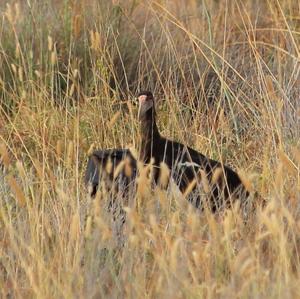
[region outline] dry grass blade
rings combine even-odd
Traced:
[[[299,138],[300,127],[299,52],[300,34],[298,0],[254,1],[175,0],[169,1],[97,1],[44,1],[10,1],[2,6],[3,20],[1,24],[0,123],[0,298],[202,298],[300,298],[300,216],[299,203],[300,181],[299,171],[300,163]],[[162,135],[187,145],[215,160],[224,161],[234,169],[244,169],[238,172],[243,185],[250,193],[246,218],[243,201],[212,213],[212,187],[218,187],[221,193],[226,183],[221,165],[211,173],[201,170],[182,194],[165,163],[155,168],[152,160],[147,166],[138,161],[137,174],[132,160],[127,158],[119,164],[119,156],[103,157],[95,155],[93,160],[100,170],[100,181],[93,177],[93,187],[98,188],[95,197],[90,197],[84,185],[87,160],[95,149],[114,149],[129,148],[137,162],[140,156],[140,122],[137,116],[136,95],[141,89],[152,90],[156,99],[157,124]],[[200,195],[201,208],[197,209],[190,202]],[[123,189],[123,182],[130,182],[137,175],[136,182]],[[153,183],[159,174],[158,187]]]
[[[296,175],[298,171],[296,166],[282,150],[279,150],[278,153],[279,159],[283,165],[287,172],[293,175]]]
[[[110,121],[108,125],[108,128],[112,128],[115,124],[119,118],[121,114],[120,110],[119,112],[118,110],[113,116]]]

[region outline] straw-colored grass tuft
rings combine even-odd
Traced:
[[[300,9],[298,0],[264,1],[198,1],[194,0],[150,1],[64,1],[47,0],[43,1],[2,1],[0,5],[2,14],[0,44],[0,298],[296,298],[300,298],[300,88]],[[88,155],[96,149],[130,148],[135,158],[139,157],[139,123],[137,116],[136,94],[143,89],[151,90],[155,94],[158,125],[163,135],[181,142],[239,171],[240,178],[250,194],[248,200],[254,208],[244,217],[242,205],[238,202],[229,209],[212,214],[205,201],[212,189],[203,170],[181,195],[173,186],[170,171],[163,163],[157,185],[153,184],[158,170],[151,162],[148,166],[138,161],[137,186],[129,187],[126,195],[106,181],[99,182],[99,191],[93,199],[89,198],[83,179]],[[107,173],[117,176],[121,171],[130,179],[133,173],[127,159],[114,168],[110,159],[104,167]],[[198,211],[188,200],[198,181],[203,203]],[[224,184],[222,167],[214,171],[211,183]]]

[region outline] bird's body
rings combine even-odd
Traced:
[[[194,190],[198,188],[201,184],[201,178],[200,173],[204,174],[211,186],[210,197],[211,205],[211,209],[215,211],[225,203],[221,198],[230,201],[232,196],[234,196],[241,192],[247,193],[238,175],[233,170],[219,162],[208,158],[202,154],[187,146],[175,141],[167,139],[161,136],[157,127],[155,118],[156,116],[153,97],[151,92],[142,92],[139,96],[140,107],[139,112],[141,139],[140,160],[147,164],[153,159],[155,168],[154,177],[156,183],[158,183],[160,162],[164,162],[168,166],[171,171],[172,178],[179,187],[180,191],[184,193],[192,182],[196,180]],[[217,168],[222,175],[213,182],[213,176]],[[198,195],[195,202],[196,206],[201,206],[201,197]]]

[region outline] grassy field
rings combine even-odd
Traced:
[[[299,0],[206,0],[140,1],[52,0],[34,1],[0,1],[1,22],[0,30],[0,294],[2,298],[300,298],[300,16]],[[88,155],[93,149],[129,147],[139,151],[139,136],[135,96],[140,89],[151,89],[157,98],[158,125],[163,135],[185,143],[210,157],[224,162],[239,172],[244,183],[252,193],[250,199],[257,208],[245,220],[238,206],[217,215],[196,211],[178,194],[157,189],[147,194],[139,190],[135,197],[134,205],[127,208],[127,221],[124,231],[125,243],[120,246],[114,232],[111,216],[105,209],[105,194],[99,194],[92,202],[82,182]],[[267,203],[263,210],[258,203],[263,200]]]

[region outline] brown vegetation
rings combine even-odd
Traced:
[[[200,1],[192,0],[154,1],[83,1],[18,1],[0,2],[2,20],[0,34],[0,159],[0,296],[19,298],[261,298],[299,298],[300,195],[300,100],[300,8],[297,0],[267,1]],[[114,242],[111,215],[105,211],[105,196],[99,193],[91,203],[84,188],[83,177],[88,154],[93,148],[136,148],[139,143],[137,113],[134,96],[139,89],[151,89],[158,96],[159,128],[163,135],[189,145],[212,158],[221,161],[240,171],[242,182],[262,198],[250,197],[254,204],[261,200],[265,202],[265,209],[257,208],[246,223],[238,206],[219,215],[195,211],[180,194],[159,189],[149,192],[146,175],[139,178],[144,184],[135,197],[133,206],[126,208],[125,246],[121,247]]]

